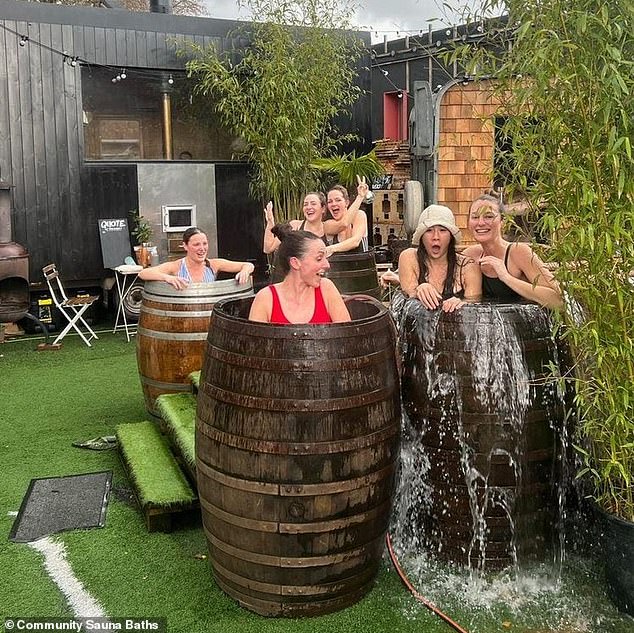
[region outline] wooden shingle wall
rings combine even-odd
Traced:
[[[458,84],[448,89],[443,98],[440,110],[440,133],[438,151],[437,199],[439,204],[447,205],[455,214],[458,226],[464,230],[467,225],[469,206],[474,199],[491,188],[493,180],[493,163],[495,116],[497,109],[497,100],[492,94],[490,82],[475,82],[467,84]],[[465,243],[473,241],[468,232],[463,232]]]

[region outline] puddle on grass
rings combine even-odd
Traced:
[[[470,633],[491,633],[495,631],[511,631],[517,633],[634,633],[634,619],[618,612],[607,596],[600,569],[589,559],[571,555],[563,564],[560,576],[555,577],[552,565],[545,564],[519,571],[510,570],[481,575],[437,561],[425,554],[419,556],[399,558],[400,565],[416,590]],[[413,618],[426,609],[421,603],[408,600],[405,615]]]

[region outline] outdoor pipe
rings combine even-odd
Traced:
[[[420,594],[413,586],[400,566],[397,558],[392,546],[389,532],[386,535],[386,542],[391,561],[398,575],[403,583],[414,597],[426,607],[450,626],[459,633],[469,633],[444,613],[430,601]]]

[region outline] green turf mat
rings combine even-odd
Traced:
[[[144,507],[148,505],[170,508],[190,504],[196,500],[195,495],[171,453],[167,444],[154,423],[146,421],[138,423],[124,424],[116,426],[116,433],[123,459],[128,468],[130,476],[133,480],[138,493],[140,504]]]
[[[159,396],[156,401],[156,407],[164,421],[168,432],[171,436],[178,452],[186,462],[192,473],[195,471],[195,432],[196,398],[192,393],[179,393],[177,394],[164,394]]]
[[[200,385],[201,372],[200,370],[190,373],[189,377],[196,392],[198,390]]]

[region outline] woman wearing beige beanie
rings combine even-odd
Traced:
[[[399,274],[402,291],[406,296],[418,298],[426,308],[432,310],[440,307],[448,313],[460,308],[468,300],[476,301],[480,299],[482,291],[482,282],[480,270],[474,260],[456,253],[456,244],[461,240],[461,233],[455,222],[454,215],[448,207],[432,204],[422,211],[412,242],[414,248],[408,248],[401,253],[399,260]]]

